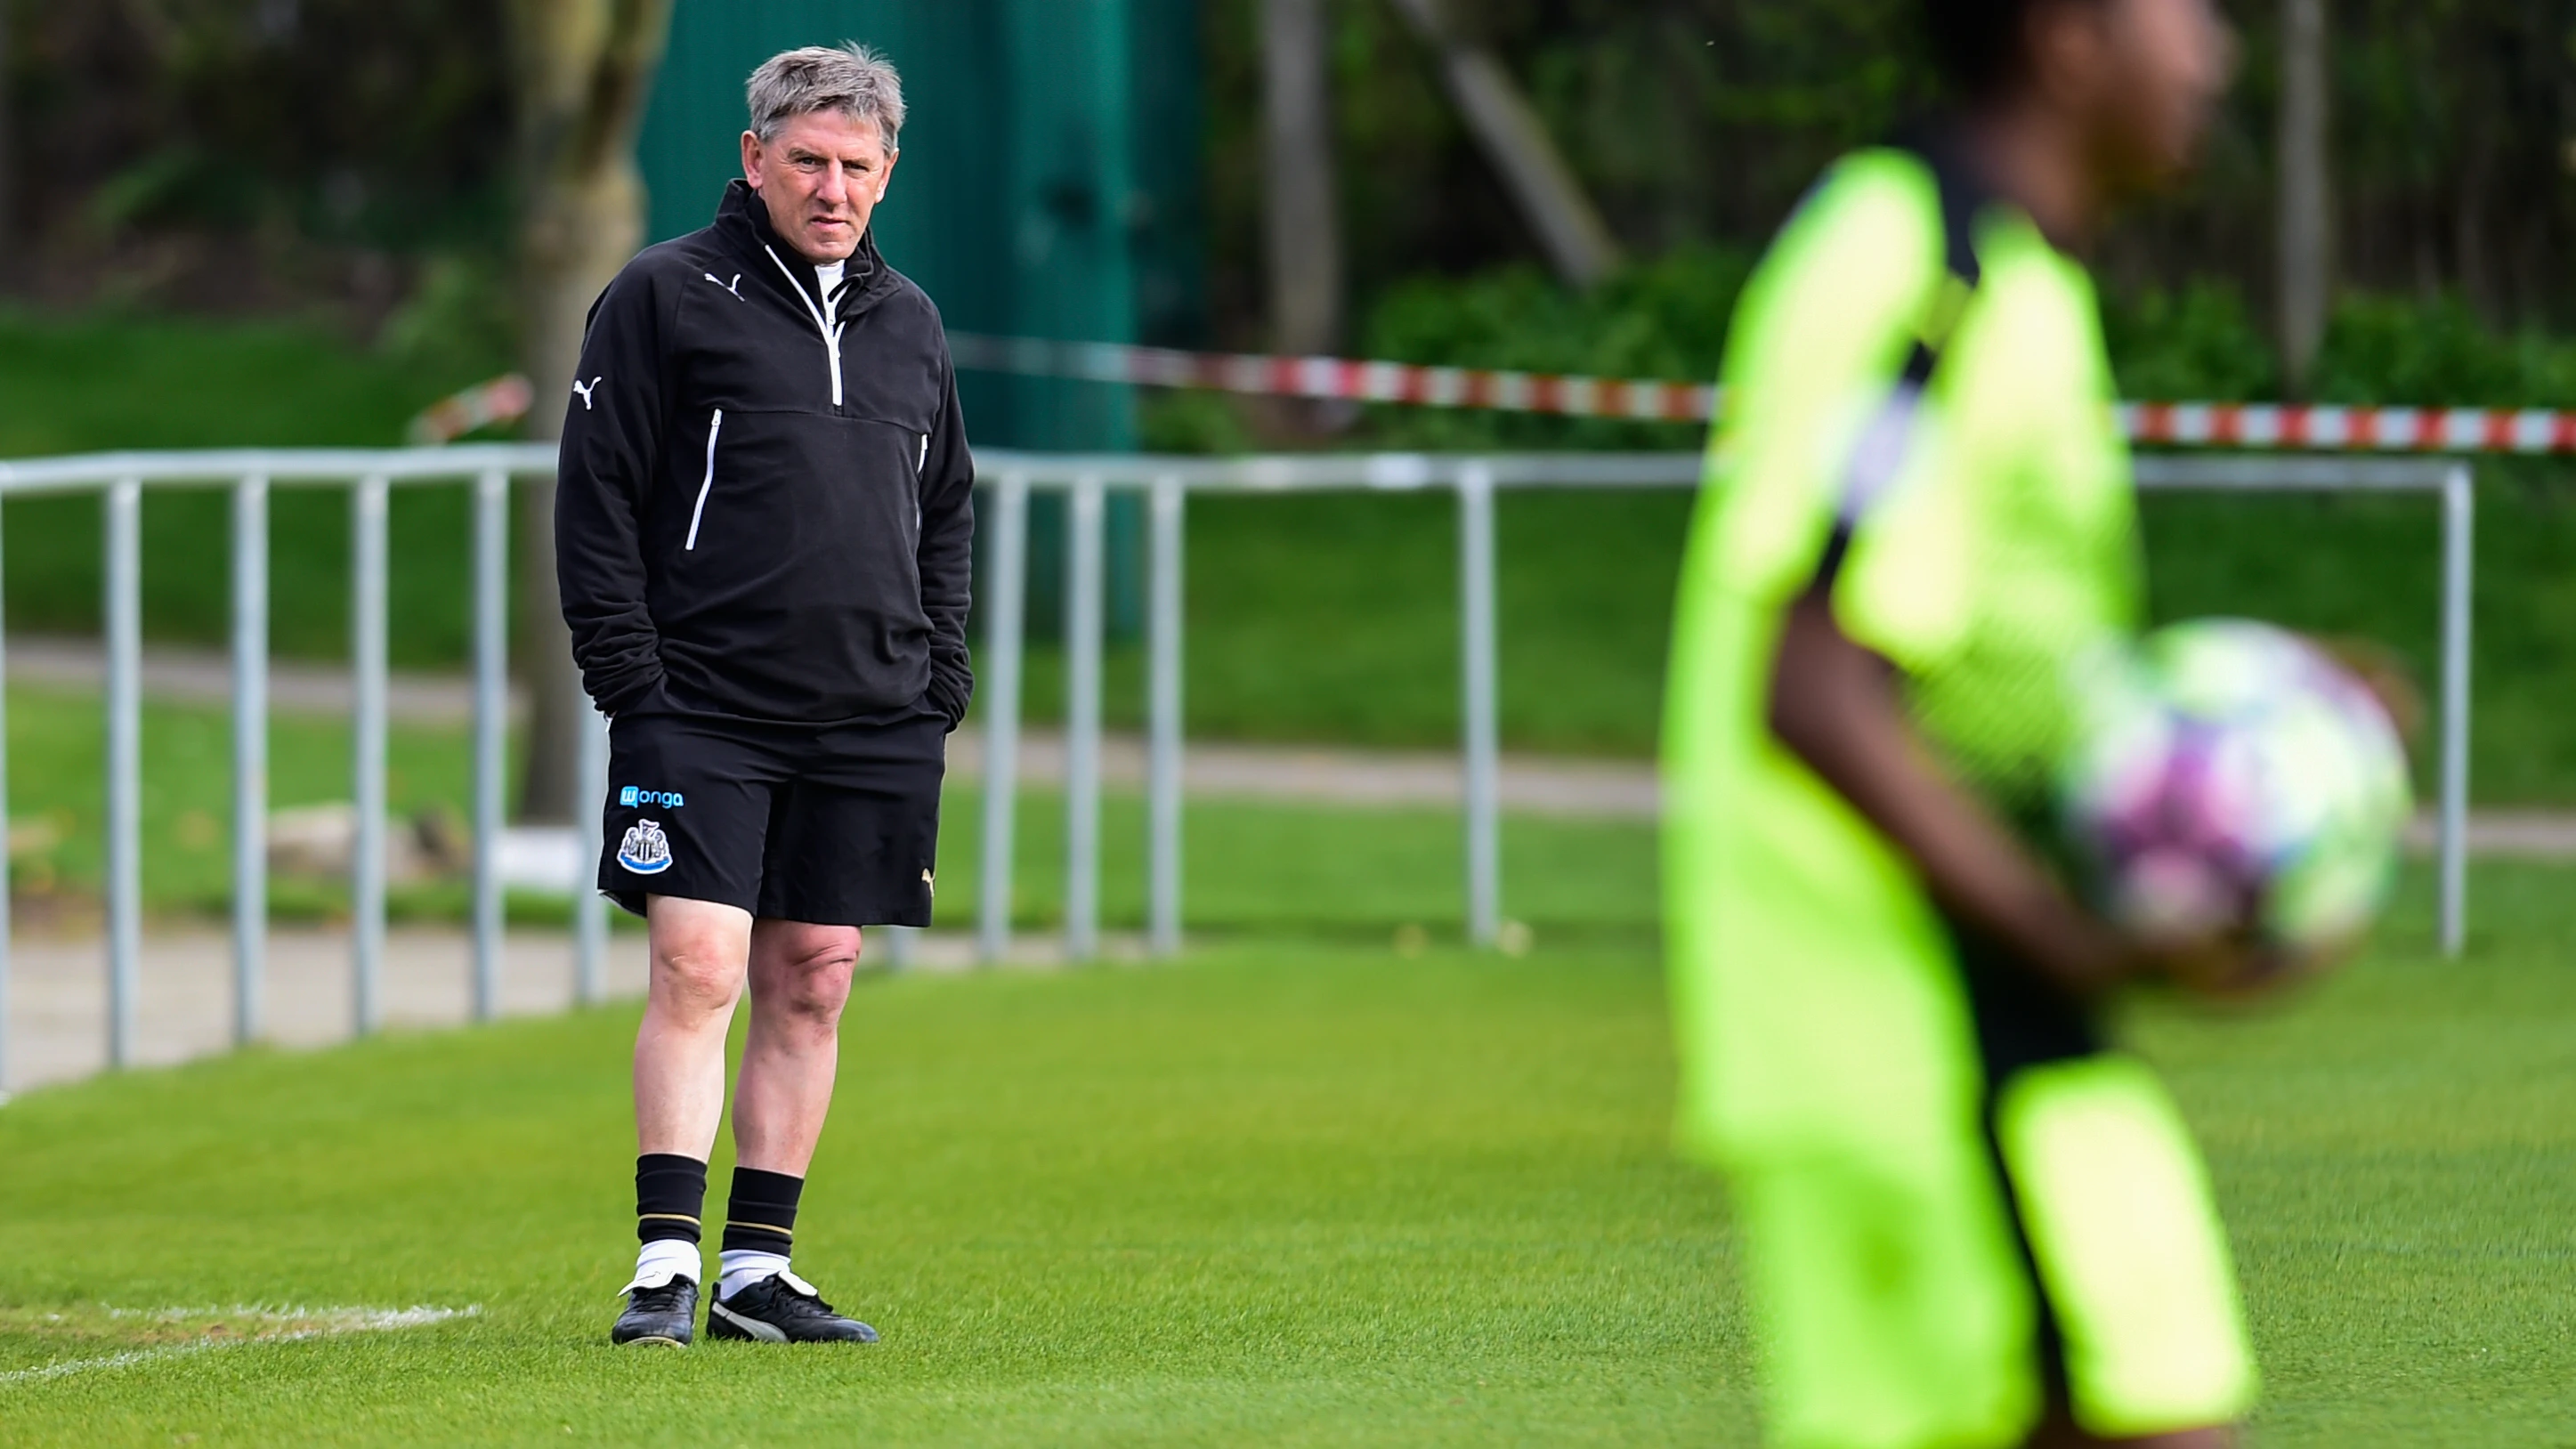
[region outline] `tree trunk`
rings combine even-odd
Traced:
[[[1328,33],[1325,0],[1263,0],[1263,27],[1266,235],[1273,347],[1293,356],[1336,352],[1343,340],[1343,265],[1330,108]]]
[[[523,367],[533,386],[532,430],[538,438],[558,438],[589,305],[642,243],[643,191],[634,153],[645,100],[668,33],[671,0],[509,0],[523,188],[518,242]],[[517,667],[531,706],[518,814],[525,820],[564,823],[597,806],[576,768],[582,731],[591,722],[556,601],[552,480],[526,483],[518,492],[517,587],[521,607]]]
[[[1622,250],[1532,104],[1496,54],[1458,35],[1442,13],[1440,0],[1395,0],[1396,7],[1421,40],[1436,51],[1445,85],[1468,130],[1531,227],[1561,281],[1588,289],[1623,263]]]
[[[12,84],[14,7],[9,0],[0,0],[0,263],[11,258],[18,225],[15,184],[16,139],[13,122],[14,88]]]
[[[2329,86],[2326,0],[2281,0],[2282,73],[2278,122],[2279,338],[2286,379],[2293,394],[2304,396],[2327,325],[2333,285],[2333,235],[2329,173]]]

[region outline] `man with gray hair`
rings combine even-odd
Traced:
[[[750,76],[741,166],[710,227],[640,252],[594,304],[563,430],[556,523],[560,597],[588,693],[613,723],[599,890],[649,923],[650,989],[634,1058],[639,1256],[612,1342],[685,1346],[693,1340],[707,1167],[725,1105],[726,1031],[747,986],[751,1016],[733,1096],[735,1166],[708,1335],[776,1342],[874,1340],[874,1330],[836,1311],[789,1266],[796,1211],[835,1082],[838,1025],[866,926],[929,924],[945,738],[966,712],[972,466],[939,315],[926,296],[879,257],[869,224],[894,172],[905,109],[896,72],[874,51],[855,45],[780,53]]]

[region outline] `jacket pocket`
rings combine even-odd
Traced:
[[[705,471],[696,499],[683,551],[693,551],[697,542],[705,508],[715,475],[716,450],[724,415],[722,409],[714,409],[711,414],[710,428],[706,446]]]

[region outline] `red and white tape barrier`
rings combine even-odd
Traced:
[[[513,372],[467,388],[437,402],[412,419],[407,434],[414,445],[441,445],[486,426],[517,421],[528,413],[533,404],[532,386],[525,376]]]
[[[2444,409],[2236,404],[2130,403],[2119,408],[2123,428],[2132,441],[2145,444],[2266,450],[2576,454],[2576,413],[2541,410]]]
[[[960,367],[1015,374],[1289,397],[1680,423],[1705,423],[1715,414],[1719,391],[1712,386],[1655,380],[1597,378],[1331,358],[1195,353],[1170,349],[951,333],[949,343]],[[2118,417],[2129,440],[2144,445],[2290,451],[2576,454],[2576,411],[2138,402],[2119,405]],[[410,427],[414,442],[443,443],[481,427],[515,421],[533,404],[527,379],[512,373],[460,392],[423,412]]]
[[[951,352],[960,367],[1105,382],[1212,389],[1248,394],[1688,423],[1706,421],[1712,414],[1717,389],[1709,386],[1657,381],[1589,378],[1328,358],[1199,353],[1107,343],[1079,343],[950,333]]]
[[[1658,380],[1609,379],[1328,358],[1199,353],[1105,343],[1075,343],[951,333],[949,341],[959,366],[1019,374],[1266,395],[1683,423],[1706,422],[1716,413],[1715,387]],[[2141,402],[2120,405],[2118,418],[2131,442],[2148,445],[2296,451],[2576,453],[2576,413],[2556,411]]]

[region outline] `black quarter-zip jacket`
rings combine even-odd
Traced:
[[[555,513],[560,598],[587,693],[609,715],[652,709],[790,723],[894,722],[935,712],[955,728],[973,689],[964,632],[969,603],[973,471],[939,313],[920,288],[885,265],[867,236],[828,300],[811,265],[775,236],[756,192],[735,180],[709,228],[642,250],[593,304],[562,437]]]

